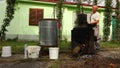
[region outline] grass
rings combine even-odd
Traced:
[[[0,46],[0,51],[2,51],[2,47],[5,46],[11,46],[12,48],[12,52],[15,53],[23,53],[24,51],[24,46],[25,44],[30,45],[37,45],[38,42],[34,41],[16,41],[12,40],[14,41],[6,41],[0,42],[1,43]]]
[[[109,42],[102,42],[100,43],[102,48],[115,48],[120,47],[120,44],[118,43],[107,41]]]
[[[0,42],[0,51],[2,51],[2,46],[11,46],[12,48],[12,52],[15,53],[23,53],[24,51],[24,46],[25,44],[30,45],[36,45],[40,42],[36,41],[20,41],[10,40],[8,41]],[[120,44],[119,43],[109,42],[101,42],[101,47],[104,48],[115,48],[120,47]],[[61,42],[59,46],[61,50],[70,50],[71,46],[71,42],[68,42],[65,40]]]
[[[51,61],[51,64],[47,67],[52,68],[59,68],[59,65],[60,61],[58,60],[54,61]]]

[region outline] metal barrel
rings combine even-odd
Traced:
[[[40,21],[39,24],[39,37],[40,45],[45,46],[57,46],[58,42],[58,21],[54,19],[44,19]]]

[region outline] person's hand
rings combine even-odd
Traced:
[[[92,21],[87,24],[96,24],[94,23],[96,22]]]
[[[94,21],[91,21],[90,24],[94,24]]]

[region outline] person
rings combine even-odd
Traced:
[[[96,50],[99,50],[100,48],[100,40],[99,29],[99,25],[100,15],[98,11],[96,10],[98,10],[98,6],[94,5],[92,7],[92,13],[90,19],[90,23],[88,23],[95,26],[92,27],[94,31],[95,41],[95,46]]]

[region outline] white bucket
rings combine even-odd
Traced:
[[[2,49],[2,55],[0,56],[5,57],[10,57],[11,55],[11,46],[3,46]]]
[[[41,48],[40,46],[28,46],[27,49],[28,54],[28,58],[38,58],[39,57],[39,53]]]
[[[58,56],[59,52],[59,48],[57,47],[50,47],[49,50],[49,58],[52,59],[58,59],[58,58],[59,54]]]

